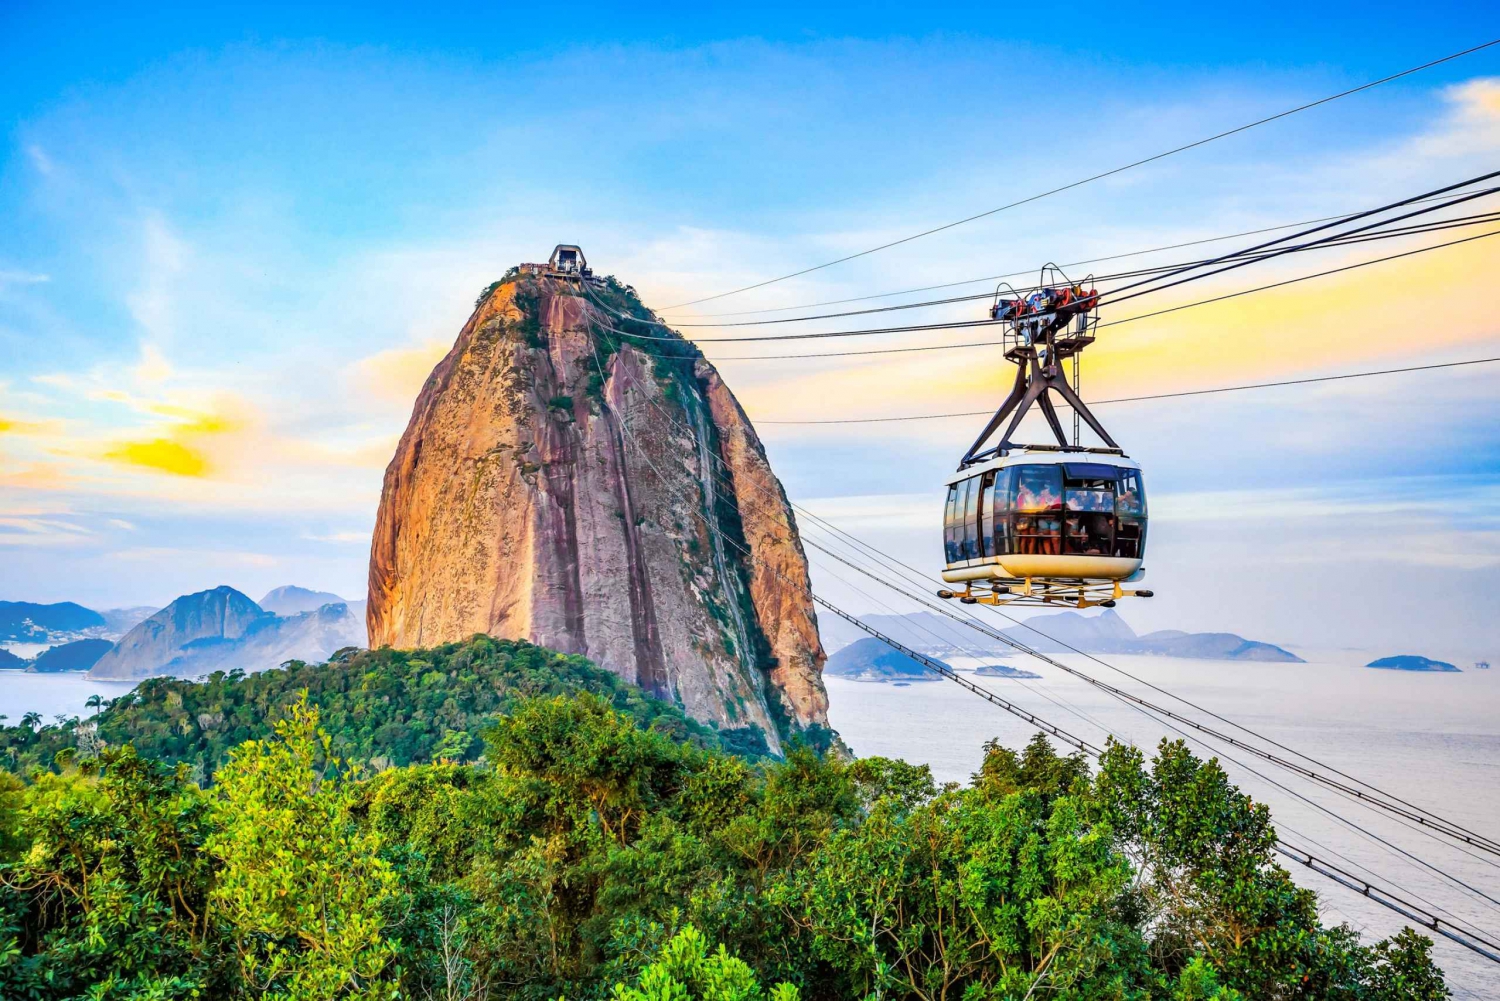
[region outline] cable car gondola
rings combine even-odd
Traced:
[[[1122,586],[1141,579],[1147,531],[1147,508],[1140,464],[1128,457],[1076,393],[1079,354],[1096,339],[1098,294],[1088,282],[1073,285],[1051,264],[1032,293],[1024,297],[1004,284],[997,290],[990,317],[1005,324],[1002,338],[1006,359],[1018,367],[1013,388],[949,478],[944,518],[944,582],[963,585],[963,591],[943,590],[938,595],[970,603],[1067,605],[1072,607],[1113,606],[1118,597],[1152,595],[1151,591]],[[1039,406],[1056,442],[1024,445],[1011,439],[1033,404]],[[1073,410],[1072,441],[1066,436],[1051,396],[1054,392]],[[1086,447],[1079,444],[1079,421],[1086,422],[1104,445]],[[995,446],[985,445],[1003,423],[1005,428]],[[1072,360],[1072,386],[1062,364]]]

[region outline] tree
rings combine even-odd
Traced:
[[[730,955],[723,944],[711,953],[707,940],[694,926],[688,925],[669,941],[656,959],[644,968],[633,986],[617,982],[611,995],[613,1001],[799,1001],[800,995],[796,987],[782,982],[767,992],[763,990],[753,970],[738,958]]]
[[[396,985],[383,976],[397,946],[386,934],[385,906],[396,896],[395,875],[380,854],[379,836],[356,826],[350,810],[357,789],[340,774],[329,736],[318,729],[319,715],[303,699],[276,725],[276,737],[242,744],[218,775],[213,806],[217,829],[206,848],[222,867],[211,897],[215,912],[228,923],[243,979],[252,992],[302,999],[393,997]],[[320,758],[325,764],[321,773],[314,766]]]
[[[63,775],[42,774],[4,811],[9,845],[0,862],[0,995],[7,998],[72,999],[99,985],[110,985],[102,996],[176,998],[198,993],[216,997],[227,993],[226,953],[208,914],[213,861],[202,851],[211,823],[204,795],[186,781],[185,770],[142,759],[129,746],[105,751],[97,761]]]

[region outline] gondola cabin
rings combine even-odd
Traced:
[[[1019,595],[1031,591],[1031,581],[1119,582],[1132,579],[1141,571],[1147,532],[1147,509],[1140,467],[1135,461],[1120,455],[1027,449],[966,468],[949,479],[944,521],[945,565],[942,577],[948,583],[989,585]]]

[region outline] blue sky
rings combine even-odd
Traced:
[[[1479,5],[1273,7],[1259,22],[1184,6],[1133,17],[1117,7],[1038,9],[773,6],[719,13],[698,8],[294,6],[138,8],[9,4],[0,11],[0,354],[0,597],[147,604],[224,581],[253,594],[289,581],[359,597],[380,476],[423,376],[455,335],[480,287],[567,239],[661,307],[806,266],[1159,151],[1499,35],[1492,9]],[[1500,583],[1496,369],[1476,369],[1110,409],[1111,428],[1146,465],[1158,515],[1152,569],[1160,597],[1131,615],[1143,627],[1226,628],[1281,642],[1334,645],[1411,641],[1484,651],[1500,640],[1480,597]],[[701,313],[796,304],[1035,267],[1362,208],[1480,172],[1500,154],[1500,46],[1354,98],[939,236],[696,310]],[[1085,369],[1086,396],[1127,395],[1500,354],[1486,278],[1500,258],[1479,244],[1121,330]],[[832,427],[762,426],[772,457],[794,499],[846,515],[877,540],[929,564],[937,550],[923,513],[979,421]],[[1006,377],[990,352],[792,363],[732,359],[771,351],[704,344],[755,418],[825,418],[981,409]],[[1222,283],[1224,291],[1313,269],[1301,260]],[[1326,267],[1377,255],[1358,248],[1317,258]]]

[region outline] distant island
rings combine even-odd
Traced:
[[[991,664],[978,667],[974,673],[979,676],[990,677],[997,677],[1013,679],[1034,679],[1041,678],[1041,675],[1028,671],[997,664]]]
[[[1278,646],[1225,632],[1195,633],[1178,630],[1163,630],[1139,635],[1112,609],[1089,616],[1073,611],[1032,617],[1023,624],[1000,629],[1006,620],[981,614],[979,623],[1011,640],[1044,653],[1127,654],[1235,661],[1303,663],[1303,659]],[[928,611],[902,615],[873,615],[862,617],[866,623],[922,654],[937,657],[953,656],[992,657],[1018,653],[1006,642],[970,628],[963,623]],[[825,647],[833,652],[861,640],[857,627],[835,620],[819,624]]]
[[[1439,661],[1416,655],[1397,655],[1378,659],[1364,666],[1371,668],[1417,672],[1457,673],[1461,670],[1451,663]]]
[[[867,637],[842,648],[829,657],[824,670],[825,676],[857,681],[895,682],[902,685],[914,682],[940,680],[938,675],[925,667],[919,662],[887,645],[884,641],[871,637]],[[1041,678],[1039,674],[998,664],[990,664],[978,668],[974,673],[979,676],[1017,679]],[[948,669],[948,663],[936,661]]]
[[[824,670],[824,676],[857,681],[899,681],[906,682],[940,680],[938,675],[930,671],[917,661],[873,637],[867,637],[842,648],[829,657]]]

